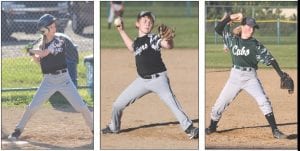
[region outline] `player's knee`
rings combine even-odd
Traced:
[[[30,112],[31,114],[36,112],[39,108],[39,106],[33,106],[27,105],[26,108],[27,112]]]
[[[176,99],[175,95],[174,95],[171,93],[166,93],[162,95],[161,94],[161,99],[165,100]]]
[[[113,105],[113,110],[122,110],[127,106],[122,104],[121,103],[115,102],[114,102]]]
[[[266,114],[272,112],[271,102],[269,101],[262,101],[264,102],[260,102],[258,103],[259,107],[263,113],[264,114]]]

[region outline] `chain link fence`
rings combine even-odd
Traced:
[[[256,31],[254,36],[261,41],[266,44],[295,44],[297,41],[297,32],[298,28],[297,19],[297,5],[291,6],[260,6],[246,5],[248,6],[242,5],[210,5],[206,4],[206,23],[205,27],[206,37],[206,43],[212,43],[216,44],[218,43],[222,43],[222,37],[215,33],[214,28],[218,22],[223,16],[225,12],[242,12],[244,16],[250,16],[255,18],[260,28]]]
[[[40,66],[32,61],[30,56],[24,51],[25,46],[29,43],[39,38],[39,34],[36,25],[39,18],[46,13],[50,14],[56,17],[58,21],[56,23],[58,32],[62,32],[69,36],[78,47],[79,59],[79,63],[77,67],[78,73],[78,88],[90,88],[94,85],[88,85],[89,80],[93,80],[90,76],[87,80],[90,64],[86,65],[86,57],[89,56],[89,58],[93,56],[94,34],[93,28],[94,22],[94,1],[77,1],[73,2],[57,1],[6,1],[1,3],[1,44],[2,74],[2,92],[15,92],[31,90],[35,90],[39,85],[42,79],[42,75]]]

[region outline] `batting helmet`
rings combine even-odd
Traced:
[[[47,26],[51,25],[51,24],[57,20],[53,15],[47,14],[43,14],[45,15],[41,16],[37,24],[38,31],[39,30],[42,34],[46,34],[49,30]]]

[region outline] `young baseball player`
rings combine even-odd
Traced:
[[[191,139],[198,138],[198,128],[194,127],[192,122],[184,112],[178,101],[175,96],[170,87],[170,85],[166,67],[163,62],[161,56],[161,48],[169,49],[173,49],[173,39],[162,38],[157,34],[151,33],[155,21],[155,17],[152,12],[147,11],[143,11],[138,14],[137,19],[135,25],[138,31],[138,36],[133,42],[127,34],[124,29],[123,23],[119,26],[117,28],[123,40],[129,51],[135,55],[136,66],[138,75],[136,79],[126,88],[116,100],[113,104],[112,114],[112,118],[110,124],[105,128],[100,131],[104,134],[111,133],[119,133],[121,126],[121,119],[123,110],[129,105],[133,103],[138,99],[143,96],[149,93],[153,92],[157,94],[171,110],[179,122],[183,130]]]
[[[272,129],[273,136],[278,139],[284,138],[288,137],[280,131],[277,127],[272,108],[271,104],[263,89],[262,85],[259,79],[258,79],[256,71],[258,68],[257,64],[260,62],[267,65],[267,66],[272,65],[281,78],[283,78],[285,74],[279,67],[278,63],[268,50],[257,40],[253,37],[255,30],[259,28],[254,18],[248,17],[243,18],[243,15],[240,13],[228,15],[225,18],[225,19],[218,23],[215,29],[218,34],[223,36],[223,40],[227,48],[231,55],[232,59],[232,66],[230,76],[228,80],[212,108],[211,115],[211,122],[208,128],[206,128],[206,135],[216,132],[217,124],[220,119],[222,114],[228,106],[234,99],[238,95],[241,90],[244,90],[254,97],[260,109],[265,116]],[[241,21],[241,25],[237,30],[241,32],[234,34],[230,32],[230,23],[235,21]]]
[[[53,94],[58,91],[65,96],[65,97],[74,108],[76,110],[82,113],[86,123],[93,133],[93,119],[92,114],[89,110],[86,104],[82,99],[77,91],[76,87],[72,81],[68,72],[65,52],[69,49],[73,48],[74,45],[69,38],[65,35],[60,33],[56,33],[56,18],[49,14],[44,14],[39,20],[37,25],[39,30],[43,35],[43,37],[40,41],[39,46],[39,50],[36,50],[32,57],[34,61],[40,64],[43,75],[43,79],[38,89],[31,102],[27,107],[21,119],[17,125],[14,132],[10,135],[9,135],[8,139],[15,140],[19,138],[31,116],[35,113],[42,104],[44,102]]]
[[[108,18],[108,29],[111,29],[111,26],[113,21],[115,17],[122,17],[124,12],[124,1],[110,1],[110,8]]]

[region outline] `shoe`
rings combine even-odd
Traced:
[[[272,131],[274,138],[280,139],[284,139],[287,138],[287,135],[283,134],[279,129],[276,129]]]
[[[102,132],[100,133],[105,134],[114,134],[112,133],[116,134],[119,132],[115,132],[111,130],[109,126],[108,126],[100,131]]]
[[[212,133],[216,132],[216,128],[210,127],[206,128],[205,131],[206,135],[208,135]]]
[[[190,127],[186,130],[185,131],[189,137],[189,139],[197,139],[199,136],[199,128],[197,128],[191,125],[192,126],[188,126]]]
[[[15,131],[11,134],[8,136],[8,139],[12,141],[14,141],[18,139],[21,134],[21,131],[19,129],[15,129]]]

